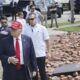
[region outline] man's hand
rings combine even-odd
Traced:
[[[35,72],[37,71],[33,71],[33,72],[32,76],[35,77],[37,73]]]
[[[11,63],[15,65],[17,64],[19,60],[14,56],[8,58],[8,63],[10,64]]]

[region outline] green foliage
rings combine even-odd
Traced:
[[[56,30],[64,31],[73,32],[80,32],[80,26],[77,26],[73,27],[68,27],[55,29]]]

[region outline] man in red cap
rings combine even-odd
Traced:
[[[3,68],[3,79],[1,80],[32,80],[32,76],[36,75],[36,69],[37,71],[36,63],[35,54],[33,45],[32,41],[28,36],[22,35],[21,34],[22,30],[22,26],[20,22],[14,21],[13,23],[12,21],[11,32],[11,36],[9,36],[6,38],[5,38],[1,41],[0,48],[0,57]]]

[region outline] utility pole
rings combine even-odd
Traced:
[[[70,0],[71,12],[71,23],[74,23],[75,18],[74,17],[74,0]]]

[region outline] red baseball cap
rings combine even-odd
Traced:
[[[17,21],[13,21],[11,25],[11,28],[17,30],[18,29],[22,29],[22,24],[21,23]]]

